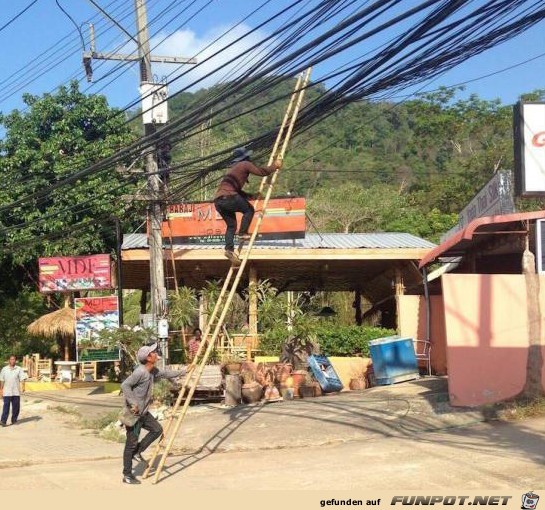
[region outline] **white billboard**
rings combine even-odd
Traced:
[[[518,102],[514,108],[514,134],[515,156],[515,191],[517,196],[530,197],[536,197],[545,195],[545,102]]]

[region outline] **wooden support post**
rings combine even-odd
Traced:
[[[199,328],[204,331],[208,322],[208,302],[206,294],[203,289],[200,294],[199,299]]]
[[[400,296],[404,295],[405,289],[402,271],[400,267],[395,267],[395,285],[396,307],[396,320],[397,332],[400,333],[400,312],[401,314],[400,305]]]
[[[355,309],[355,323],[359,326],[361,326],[363,321],[363,316],[361,308],[361,291],[358,289],[354,291],[354,303],[353,305]]]
[[[251,362],[252,347],[257,344],[258,332],[258,318],[257,311],[258,307],[257,292],[258,278],[255,266],[250,266],[249,271],[249,336],[246,342],[247,360]]]
[[[293,318],[294,312],[293,314],[294,296],[293,291],[287,291],[287,328],[290,333],[292,332],[293,328]]]
[[[144,288],[141,292],[140,305],[140,314],[145,314],[147,309],[147,292],[149,292],[145,289]]]

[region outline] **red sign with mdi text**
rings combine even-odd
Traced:
[[[111,278],[111,272],[110,255],[106,254],[70,257],[57,257],[39,258],[39,288],[40,292],[61,292],[77,290],[106,289],[110,289],[112,285]]]

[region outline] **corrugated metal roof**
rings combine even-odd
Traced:
[[[381,248],[385,249],[400,248],[436,248],[435,244],[408,233],[359,233],[349,234],[331,233],[323,234],[307,233],[305,239],[294,240],[264,241],[256,241],[254,249],[264,248],[271,249],[299,248],[304,249],[314,248],[337,249],[364,249]],[[122,250],[148,248],[147,234],[124,234]],[[174,245],[179,249],[217,249],[222,248],[221,244],[185,244],[181,245]]]

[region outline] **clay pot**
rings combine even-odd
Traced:
[[[306,372],[294,372],[290,375],[293,381],[293,387],[300,386],[304,383],[306,376]]]
[[[263,389],[261,385],[255,381],[247,384],[243,384],[241,390],[242,398],[243,402],[248,403],[255,403],[259,401],[262,397]]]
[[[350,390],[363,390],[367,388],[367,382],[366,378],[362,377],[360,378],[352,378],[350,381],[349,386]]]
[[[276,382],[282,384],[285,382],[287,378],[291,375],[292,371],[292,365],[289,363],[279,363],[275,366],[276,374]]]
[[[307,375],[307,371],[295,371],[285,380],[291,379],[294,392],[294,397],[296,397],[300,396],[299,394],[299,390],[300,386],[304,384]]]
[[[304,384],[300,386],[299,385],[298,391],[299,397],[302,398],[311,398],[315,396],[315,389],[314,385],[308,385]]]
[[[278,389],[277,387],[273,385],[274,386],[267,386],[264,393],[264,399],[267,400],[276,400],[280,398],[280,394]]]
[[[240,374],[242,364],[239,362],[229,362],[224,365],[225,372],[230,375]]]

